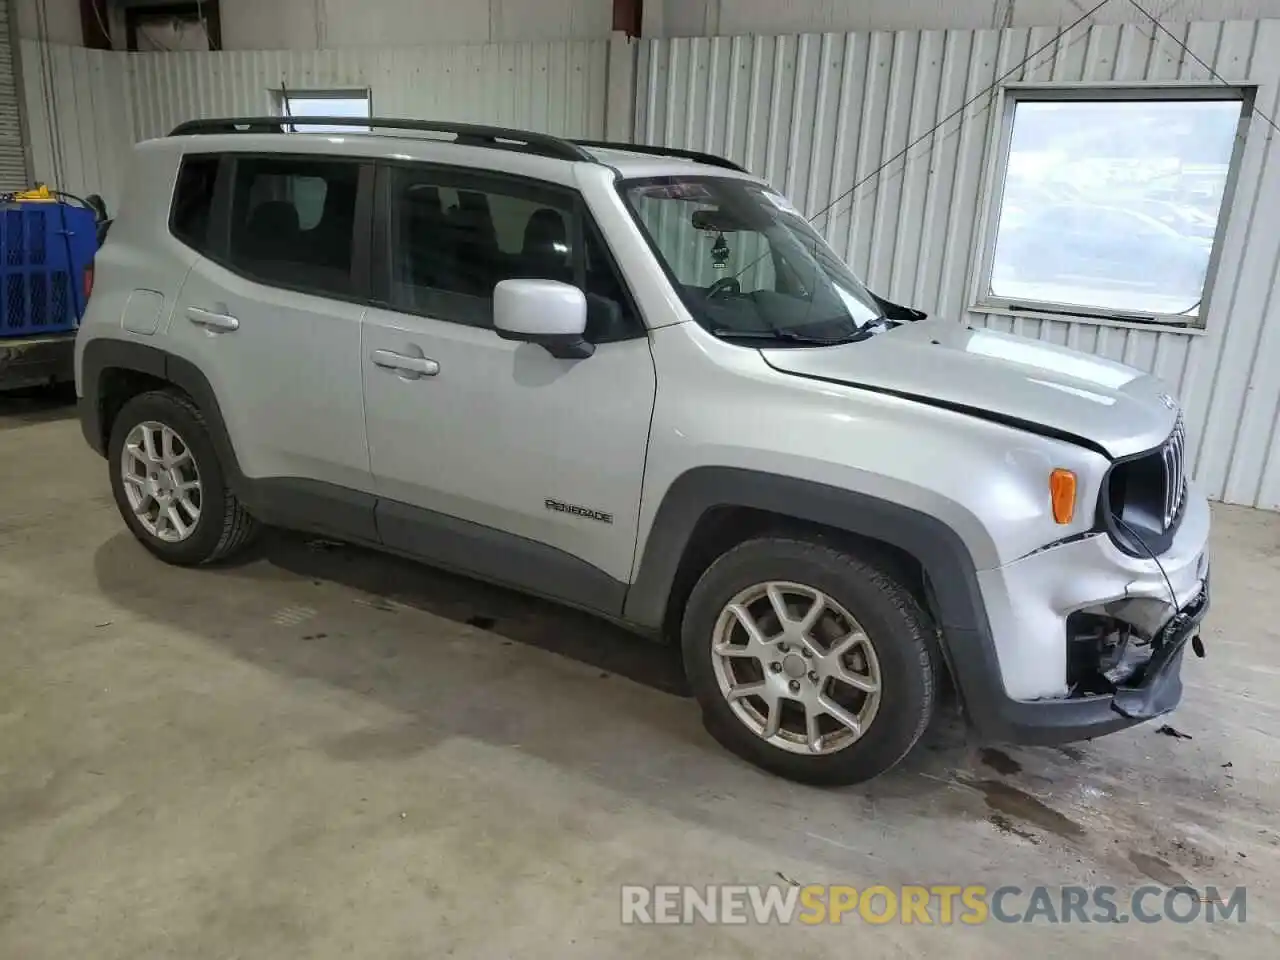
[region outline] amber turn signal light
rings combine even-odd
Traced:
[[[1077,479],[1075,474],[1070,470],[1059,468],[1051,472],[1049,485],[1050,489],[1052,509],[1055,521],[1062,526],[1068,524],[1073,520],[1076,495]]]

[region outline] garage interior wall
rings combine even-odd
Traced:
[[[612,28],[612,0],[219,0],[223,50],[278,49],[309,50],[346,46],[406,46],[445,43],[475,43],[575,39],[607,39]],[[82,44],[81,0],[9,0],[16,12],[21,38],[68,44]],[[124,40],[124,8],[131,6],[154,6],[166,0],[110,0],[108,17],[119,49]],[[47,37],[40,34],[37,11],[42,2],[46,11]]]
[[[1048,28],[869,32],[675,39],[443,44],[429,47],[131,54],[49,46],[65,189],[100,192],[115,208],[131,144],[191,117],[272,111],[281,79],[291,88],[370,87],[376,113],[498,122],[572,135],[625,137],[633,114],[636,140],[723,152],[767,177],[812,215],[1055,34]],[[1270,147],[1272,131],[1256,117],[1250,131],[1204,331],[1159,331],[1116,324],[994,316],[968,310],[989,134],[989,97],[980,100],[867,182],[821,226],[839,251],[878,291],[941,316],[1061,343],[1133,364],[1165,379],[1187,407],[1197,478],[1214,499],[1280,509],[1280,326],[1270,292],[1280,264],[1280,222],[1265,213],[1280,204],[1280,167]],[[1076,28],[1010,79],[1066,81],[1209,80],[1202,67],[1146,23]],[[1280,30],[1274,20],[1171,26],[1196,54],[1234,82],[1258,84],[1257,108],[1275,118]],[[21,47],[35,174],[50,180],[52,154],[40,84],[40,45],[30,40]]]
[[[612,0],[359,0],[220,0],[224,49],[311,49],[346,46],[418,45],[447,43],[493,43],[574,39],[607,39],[612,29]]]
[[[1280,509],[1280,419],[1280,304],[1272,296],[1280,259],[1280,167],[1270,126],[1256,114],[1249,131],[1204,331],[1158,332],[1132,325],[991,315],[969,311],[984,174],[990,142],[990,95],[978,99],[896,161],[894,156],[1053,37],[1055,28],[1001,30],[885,32],[652,40],[639,43],[635,140],[722,153],[770,180],[810,218],[866,177],[866,181],[817,224],[842,256],[878,292],[941,317],[1057,343],[1120,360],[1162,377],[1185,404],[1197,479],[1213,499]],[[1214,82],[1192,57],[1147,24],[1082,26],[1064,35],[1008,80],[1076,82],[1176,80]],[[1235,82],[1258,84],[1256,108],[1275,119],[1280,89],[1280,20],[1165,25],[1217,73]]]
[[[0,192],[8,192],[27,186],[27,148],[17,80],[18,65],[15,47],[16,32],[10,0],[0,0]]]
[[[131,103],[125,54],[23,40],[21,50],[25,112],[31,143],[32,171],[35,180],[80,196],[96,192],[103,196],[111,210],[117,209],[130,151],[134,142]]]
[[[277,114],[282,83],[290,90],[369,88],[376,115],[495,123],[582,138],[604,137],[612,41],[607,40],[442,45],[415,48],[266,51],[127,53],[22,41],[24,90],[32,137],[33,167],[38,180],[56,182],[52,143],[60,143],[63,175],[59,186],[74,193],[99,192],[113,210],[118,204],[129,152],[135,142],[165,134],[182,120],[205,117]],[[47,109],[41,83],[42,56],[51,64],[53,112]],[[630,67],[631,52],[624,41],[619,49]],[[55,136],[48,129],[51,112]]]
[[[1098,0],[644,0],[643,37],[654,38],[813,32],[857,32],[877,30],[947,30],[1067,25],[1096,4]],[[1280,0],[1141,0],[1142,6],[1164,22],[1186,22],[1248,20],[1280,17]],[[1129,0],[1112,0],[1091,14],[1095,24],[1145,23],[1149,19]]]
[[[285,84],[289,90],[370,88],[372,112],[380,116],[485,122],[586,138],[603,136],[608,73],[608,40],[476,44],[444,44],[429,47],[378,49],[348,48],[318,51],[257,51],[126,55],[137,139],[161,136],[182,120],[197,117],[278,114],[274,93]]]

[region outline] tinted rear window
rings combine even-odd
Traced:
[[[181,166],[174,194],[171,215],[171,230],[176,237],[193,248],[206,253],[209,245],[209,231],[214,190],[219,164],[219,157],[215,155],[196,155],[185,158]]]
[[[236,162],[230,226],[230,258],[232,265],[258,280],[321,293],[349,294],[352,289],[352,262],[359,166],[356,162],[301,158],[239,158]]]

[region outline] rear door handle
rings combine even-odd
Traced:
[[[228,331],[236,331],[239,327],[239,322],[237,318],[228,314],[220,313],[192,306],[186,309],[186,314],[189,321],[195,324],[211,330]]]
[[[371,355],[372,362],[380,368],[405,373],[410,373],[419,376],[436,376],[439,372],[439,365],[436,361],[423,357],[416,357],[403,355],[387,350],[375,350]]]

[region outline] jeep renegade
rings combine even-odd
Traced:
[[[105,459],[123,521],[150,552],[172,564],[204,564],[229,558],[265,523],[365,544],[556,600],[678,643],[708,730],[737,755],[788,778],[830,784],[870,779],[902,759],[926,729],[947,675],[978,734],[989,739],[1045,743],[1098,736],[1168,712],[1179,702],[1181,661],[1207,608],[1209,507],[1188,479],[1180,408],[1153,377],[1105,359],[924,315],[871,293],[783,195],[723,158],[653,147],[576,142],[540,134],[460,124],[375,120],[348,134],[297,132],[279,117],[192,122],[135,149],[126,196],[97,262],[95,289],[77,339],[76,370],[84,437]]]

